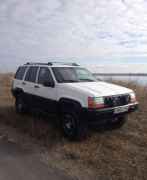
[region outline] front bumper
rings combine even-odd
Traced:
[[[138,108],[138,102],[130,104],[123,106],[115,107],[111,108],[99,109],[83,109],[83,113],[82,113],[84,117],[85,118],[87,119],[89,123],[96,123],[101,124],[107,122],[107,121],[117,117],[121,117],[132,112],[136,111]],[[118,109],[119,108],[127,108],[128,110],[124,112],[116,113],[115,114],[116,109]]]

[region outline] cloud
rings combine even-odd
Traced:
[[[71,1],[63,0],[56,0],[52,1],[50,0],[42,1],[38,0],[34,1],[26,0],[5,0],[0,3],[0,56],[10,61],[9,59],[22,59],[29,58],[35,59],[51,57],[61,57],[65,58],[72,57],[76,57],[80,58],[94,56],[109,56],[118,55],[122,56],[125,54],[145,54],[147,47],[147,10],[146,12],[147,4],[145,0],[105,0],[101,1],[93,0],[75,0]]]

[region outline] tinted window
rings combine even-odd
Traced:
[[[45,82],[52,82],[53,80],[52,76],[49,69],[46,67],[41,67],[39,73],[38,82],[39,84],[43,84]]]
[[[16,73],[15,78],[19,80],[22,80],[23,78],[27,67],[25,66],[21,66],[23,67],[19,67]]]
[[[36,77],[38,68],[37,66],[33,67],[30,67],[28,71],[27,72],[25,79],[25,81],[34,82],[36,81]]]

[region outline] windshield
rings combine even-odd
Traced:
[[[86,69],[77,67],[54,67],[52,68],[57,81],[60,83],[64,83],[68,82],[66,83],[73,82],[94,82],[98,80]]]

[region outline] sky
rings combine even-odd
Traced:
[[[87,64],[93,64],[100,65],[98,64],[134,63],[141,63],[139,64],[147,63],[147,0],[67,0],[20,0],[6,0],[0,2],[0,71],[10,71],[15,69],[19,65],[27,61],[41,61],[43,62],[55,60],[76,61]]]

